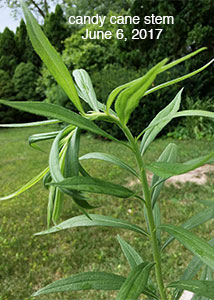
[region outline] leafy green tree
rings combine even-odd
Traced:
[[[6,27],[2,34],[0,36],[0,69],[4,70],[10,73],[10,75],[13,74],[14,70],[16,67],[18,63],[18,50],[16,46],[15,35],[10,29]]]
[[[46,35],[54,47],[60,52],[64,49],[64,45],[63,42],[69,35],[68,28],[66,25],[66,20],[64,16],[63,11],[60,5],[57,5],[54,13],[50,13],[50,14],[46,16],[44,26],[44,31]]]
[[[39,75],[35,66],[30,62],[26,63],[22,62],[16,67],[13,77],[13,81],[15,88],[16,93],[16,98],[17,100],[28,101],[41,100],[40,96],[36,92],[36,82],[39,76]]]
[[[34,50],[27,34],[27,31],[26,26],[23,20],[24,19],[22,19],[19,26],[16,31],[16,40],[18,51],[19,62],[26,62],[24,63],[30,62],[36,66],[38,68],[40,68],[41,64],[41,60],[40,59]]]
[[[115,38],[109,39],[101,39],[85,40],[81,38],[85,35],[86,30],[91,31],[99,31],[100,29],[99,25],[87,24],[86,26],[80,29],[65,40],[65,49],[63,53],[63,58],[69,69],[84,68],[89,71],[97,71],[102,69],[105,65],[110,64],[115,64],[118,60],[118,50],[115,46]],[[102,31],[111,31],[114,37],[118,26],[110,24],[107,19],[102,28]],[[109,18],[110,14],[106,17]],[[115,13],[110,12],[114,15]]]

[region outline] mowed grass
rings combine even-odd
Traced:
[[[112,272],[126,276],[129,271],[129,266],[120,250],[116,237],[118,233],[137,250],[145,260],[152,260],[148,240],[132,232],[107,228],[80,228],[64,231],[54,234],[35,237],[34,233],[44,230],[46,226],[46,211],[48,196],[47,191],[40,182],[31,189],[12,200],[0,202],[0,300],[29,300],[32,293],[53,281],[82,271],[103,271]],[[46,167],[48,163],[48,152],[52,142],[41,143],[45,152],[39,152],[29,147],[27,140],[28,136],[34,133],[55,130],[55,127],[38,127],[40,128],[17,129],[5,129],[0,131],[0,195],[4,196],[14,191]],[[188,183],[178,189],[171,186],[164,188],[161,194],[162,223],[180,224],[193,215],[200,211],[204,207],[199,201],[213,201],[214,190],[212,173],[210,173],[208,183],[202,186]],[[120,199],[104,195],[97,195],[93,194],[90,203],[101,207],[91,211],[94,213],[108,215],[128,220],[145,228],[144,216],[141,205],[136,199]],[[164,278],[167,283],[173,280],[178,280],[188,262],[192,258],[191,253],[174,241],[162,254]],[[84,166],[91,175],[129,187],[140,191],[140,187],[134,178],[128,173],[114,165],[99,161],[93,160],[84,162]],[[132,154],[127,148],[116,143],[97,139],[90,135],[83,135],[81,139],[81,154],[97,151],[111,153],[121,158],[135,168],[135,163]],[[210,141],[175,141],[179,148],[179,160],[182,161],[206,154],[213,150],[214,143]],[[58,299],[62,300],[75,299],[90,299],[94,300],[103,299],[115,299],[116,292],[84,291],[42,296],[38,299]],[[159,139],[152,144],[146,156],[148,162],[156,159],[171,140],[167,139]],[[66,198],[65,206],[60,221],[81,214],[70,198]],[[213,220],[193,231],[206,240],[213,236]]]

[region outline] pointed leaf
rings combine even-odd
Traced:
[[[40,235],[57,232],[61,230],[77,227],[88,226],[105,226],[110,227],[121,228],[129,230],[145,235],[147,235],[147,233],[140,227],[123,220],[111,217],[93,214],[89,214],[90,219],[84,215],[82,215],[75,217],[69,219],[63,222],[58,225],[53,227],[48,230],[38,233],[35,235]]]
[[[191,229],[196,227],[201,224],[203,224],[208,221],[214,218],[214,207],[212,207],[201,211],[197,214],[193,216],[184,223],[181,226],[186,229]],[[171,238],[167,239],[162,248],[162,250],[170,244],[174,239],[174,237],[169,237]]]
[[[151,163],[150,165],[146,166],[146,168],[155,174],[163,178],[168,178],[172,176],[177,175],[183,174],[195,169],[209,162],[214,156],[214,152],[211,153],[207,155],[188,161],[184,163],[156,162]]]
[[[120,244],[122,250],[128,262],[132,269],[143,262],[143,260],[140,255],[136,252],[132,246],[131,246],[126,242],[118,235],[117,234],[117,239]]]
[[[53,183],[51,183],[52,185],[65,189],[95,193],[99,193],[111,195],[118,197],[125,198],[130,197],[134,195],[134,192],[120,185],[105,181],[96,178],[88,177],[72,176],[74,177],[68,178],[67,178],[59,182]]]
[[[49,170],[48,166],[47,168],[43,170],[43,171],[33,178],[19,189],[15,192],[13,192],[13,193],[9,195],[4,197],[0,197],[0,201],[3,200],[8,200],[13,198],[19,195],[24,192],[30,188],[43,178],[45,174],[49,171]]]
[[[203,262],[207,265],[214,270],[214,252],[212,247],[206,242],[189,231],[181,227],[179,227],[172,225],[160,225],[159,228],[165,231],[166,231],[173,236],[182,244],[195,255]]]
[[[87,72],[83,69],[78,69],[73,71],[73,75],[75,79],[76,83],[78,87],[78,93],[81,98],[86,102],[88,103],[91,108],[95,111],[99,111],[99,107],[95,92],[90,78]]]
[[[188,265],[183,274],[181,278],[181,280],[190,280],[194,278],[194,277],[198,272],[204,264],[197,256],[194,256]],[[174,295],[174,300],[179,300],[181,296],[183,291],[179,289],[179,291],[177,290],[175,290]],[[214,239],[212,239],[208,242],[213,248],[214,244]]]
[[[212,60],[202,67],[194,71],[183,76],[167,82],[161,84],[151,89],[146,92],[145,91],[145,96],[150,94],[156,91],[171,85],[175,84],[191,77],[197,74],[205,69],[214,62],[214,59],[212,59]]]
[[[159,63],[146,73],[146,75],[141,78],[142,79],[138,81],[133,84],[129,87],[122,91],[119,95],[115,103],[115,109],[122,123],[125,124],[128,122],[130,116],[134,109],[138,106],[139,102],[148,88],[152,83],[156,77],[159,72],[161,68],[167,61],[167,59],[165,59]]]
[[[65,161],[65,168],[64,172],[65,178],[79,175],[79,162],[78,158],[80,142],[80,133],[81,133],[79,128],[76,128],[73,133],[72,137],[69,142],[68,145],[66,152]]]
[[[31,135],[28,139],[29,145],[34,148],[39,149],[41,148],[35,144],[38,143],[36,142],[44,141],[55,138],[56,136],[59,132],[60,131],[56,131],[54,132],[42,133]]]
[[[21,4],[25,17],[27,30],[32,44],[35,50],[42,60],[46,65],[48,69],[53,76],[57,82],[64,90],[70,99],[80,112],[84,112],[81,104],[71,76],[68,70],[64,64],[60,56],[57,52],[52,46],[44,34],[40,27],[23,0],[20,0]]]
[[[60,216],[63,206],[64,199],[63,198],[64,194],[63,196],[62,190],[61,192],[60,189],[56,188],[54,200],[52,216],[52,220],[55,225],[58,220]]]
[[[96,152],[91,152],[93,153],[88,153],[80,157],[79,160],[92,159],[96,159],[106,161],[115,164],[124,169],[128,171],[134,175],[134,176],[139,177],[135,170],[128,165],[124,162],[118,158],[112,155],[104,153]]]
[[[170,103],[169,105],[159,112],[149,125],[149,127],[161,120],[167,117],[167,120],[159,123],[159,124],[152,128],[147,130],[144,134],[141,144],[140,149],[142,155],[144,155],[144,154],[148,147],[158,134],[171,120],[175,114],[179,109],[181,100],[181,96],[183,89],[181,89]]]
[[[125,278],[121,276],[115,274],[102,272],[87,272],[85,273],[79,273],[64,279],[58,280],[37,291],[37,292],[32,295],[33,297],[37,296],[51,293],[62,292],[82,290],[89,290],[93,289],[98,290],[116,290],[120,289],[121,286],[125,280]]]
[[[116,139],[101,129],[94,123],[88,119],[85,118],[76,113],[73,112],[58,105],[41,102],[35,102],[37,101],[32,102],[28,101],[14,101],[0,100],[0,104],[2,104],[25,111],[31,113],[35,114],[52,118],[56,118],[62,121],[92,132],[96,134],[100,135],[112,140],[117,141],[117,139]]]
[[[44,121],[33,122],[27,123],[22,123],[6,124],[0,124],[0,127],[12,128],[16,128],[17,126],[17,128],[28,127],[35,127],[39,126],[48,125],[56,124],[62,121],[56,120],[46,120]]]
[[[119,292],[116,298],[116,300],[137,300],[140,295],[145,287],[147,283],[150,271],[154,263],[153,263],[144,262],[139,265],[132,269],[133,270],[129,273],[128,277],[121,287]]]
[[[164,150],[160,156],[157,161],[160,162],[174,162],[176,161],[177,153],[177,148],[178,148],[176,144],[171,143],[167,145],[167,146]],[[151,186],[152,188],[152,204],[154,208],[154,206],[160,194],[162,188],[164,184],[164,182],[163,178],[160,177],[155,174],[154,174],[152,178]]]
[[[207,117],[210,118],[214,119],[214,112],[199,110],[186,110],[178,112],[175,115],[175,117],[193,116]]]
[[[186,280],[182,281],[179,281],[171,283],[168,287],[177,288],[190,291],[196,294],[196,295],[203,296],[207,297],[211,299],[214,299],[214,281],[202,280]]]
[[[195,51],[190,53],[191,54],[185,55],[185,56],[178,59],[169,63],[162,67],[161,72],[164,72],[169,69],[186,60],[187,60],[192,57],[196,55],[202,51],[206,50],[207,48],[208,47],[203,47]]]
[[[124,89],[130,86],[134,83],[140,82],[141,78],[137,78],[139,79],[134,80],[123,85],[118,87],[112,91],[108,98],[106,108],[107,113],[109,113],[109,109],[113,102],[116,98],[119,93]],[[188,59],[202,51],[208,48],[204,47],[203,47],[187,55],[172,62],[167,64],[161,68],[159,73],[161,73],[167,70],[184,61]],[[172,84],[175,82],[173,81],[171,81],[155,87],[145,92],[145,95],[149,94],[159,89]],[[182,80],[186,79],[184,78],[185,79],[180,79]]]

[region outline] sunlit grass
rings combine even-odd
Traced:
[[[148,241],[133,233],[122,230],[99,228],[81,228],[59,232],[53,235],[33,237],[34,233],[45,229],[46,223],[46,210],[48,194],[42,183],[39,183],[29,191],[10,201],[0,203],[0,300],[29,300],[31,294],[39,288],[55,280],[78,272],[92,270],[107,271],[125,275],[129,272],[129,267],[116,240],[116,235],[119,234],[140,252],[145,260],[151,259]],[[48,152],[51,142],[41,144],[46,152],[38,152],[28,146],[27,139],[30,134],[38,132],[38,128],[33,129],[0,130],[0,196],[6,195],[17,189],[48,165]],[[206,185],[200,186],[188,183],[179,189],[170,186],[165,188],[161,194],[162,216],[164,223],[180,224],[203,207],[197,200],[213,200],[214,190],[212,173]],[[90,204],[102,205],[93,212],[126,219],[144,227],[144,217],[141,206],[135,199],[119,199],[114,197],[99,195],[92,195]],[[138,189],[138,185],[134,178],[123,170],[116,166],[95,160],[83,162],[88,172],[97,177]],[[164,267],[164,276],[167,281],[178,279],[187,263],[191,258],[191,254],[176,242],[172,243],[163,255]],[[135,167],[132,154],[126,147],[110,142],[97,139],[86,134],[81,140],[81,154],[97,151],[111,153],[123,159],[133,167]],[[213,151],[213,142],[199,141],[176,141],[180,151],[179,161],[184,161]],[[102,299],[114,299],[115,292],[89,292],[85,291],[39,297],[43,299],[58,299],[62,300],[75,299],[91,299],[95,300]],[[158,157],[160,153],[171,140],[167,139],[159,139],[151,145],[150,151],[145,158],[150,161]],[[80,214],[79,210],[75,207],[70,199],[67,198],[61,220]],[[212,233],[213,221],[208,224],[199,227],[195,232],[203,238],[208,239]],[[41,127],[39,131],[44,132],[49,128]]]

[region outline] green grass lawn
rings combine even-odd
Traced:
[[[46,210],[48,195],[41,182],[28,191],[11,201],[1,201],[0,206],[0,300],[29,300],[32,293],[38,289],[57,279],[82,271],[107,271],[127,275],[129,267],[116,240],[116,235],[119,234],[142,254],[145,260],[151,259],[148,241],[131,232],[121,230],[101,228],[80,228],[64,231],[55,234],[34,237],[34,233],[46,229]],[[43,143],[43,148],[46,152],[39,152],[29,147],[27,141],[28,136],[39,131],[44,132],[51,128],[40,127],[42,128],[14,129],[0,130],[0,195],[4,196],[14,191],[46,167],[48,163],[48,152],[51,142]],[[162,219],[163,223],[181,224],[188,217],[200,211],[203,206],[198,200],[213,200],[214,190],[213,174],[209,173],[209,179],[206,185],[202,186],[188,183],[177,189],[171,186],[164,188],[161,195]],[[91,204],[101,206],[93,211],[94,212],[130,220],[131,222],[144,226],[144,217],[142,209],[137,200],[133,199],[119,199],[114,197],[99,195],[93,195]],[[163,254],[163,265],[164,277],[167,282],[178,279],[192,255],[175,241]],[[103,162],[92,160],[83,163],[85,167],[91,175],[133,188],[140,189],[138,185],[130,175],[116,166]],[[131,152],[121,145],[111,142],[96,139],[89,135],[84,135],[81,140],[81,154],[97,151],[111,153],[123,159],[133,167],[136,167]],[[214,142],[192,141],[176,141],[180,151],[179,160],[184,161],[213,151]],[[58,299],[62,300],[75,299],[90,299],[94,300],[103,299],[114,299],[115,292],[89,292],[85,291],[62,294],[51,294],[39,298],[44,299]],[[160,139],[152,144],[146,156],[147,162],[156,159],[164,148],[171,140],[167,139]],[[61,220],[82,214],[67,197]],[[198,235],[206,239],[213,235],[213,220],[207,224],[201,226],[195,230]]]

